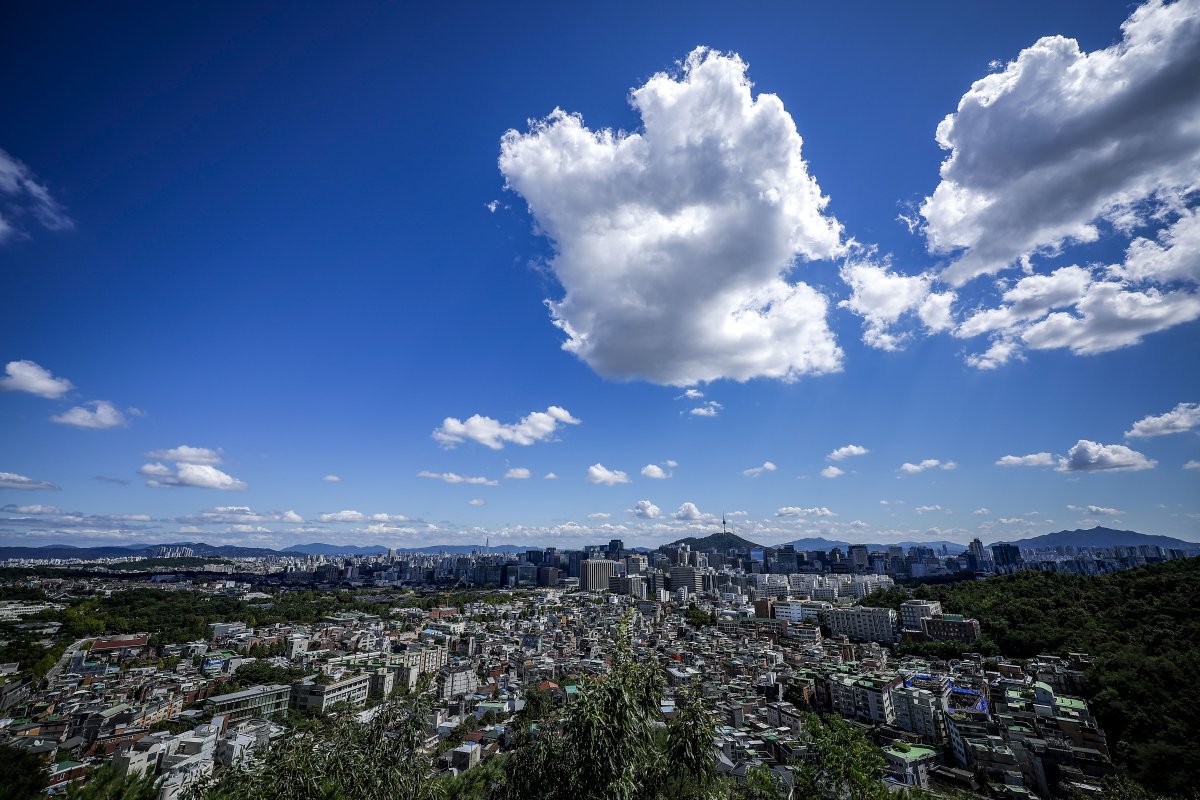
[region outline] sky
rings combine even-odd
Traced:
[[[723,513],[738,533],[765,545],[811,536],[862,542],[1002,540],[1096,525],[1200,539],[1200,0],[1165,3],[761,3],[750,9],[715,3],[415,7],[407,4],[280,8],[258,3],[60,9],[40,3],[7,6],[0,21],[0,415],[0,545],[137,544],[188,541],[274,547],[311,541],[404,547],[480,543],[575,547],[616,538],[648,546],[715,529]]]

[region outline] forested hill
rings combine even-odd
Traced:
[[[743,549],[754,549],[762,546],[729,532],[717,532],[701,538],[695,537],[684,538],[671,543],[675,545],[687,544],[693,551],[713,550],[724,552],[732,548]]]
[[[1200,559],[1192,557],[1091,578],[1030,571],[978,581],[918,586],[912,596],[940,600],[947,612],[965,614],[979,619],[984,634],[983,651],[994,645],[1005,657],[1028,658],[1041,654],[1089,653],[1095,661],[1086,678],[1086,695],[1107,734],[1115,756],[1144,784],[1174,794],[1185,794],[1200,771],[1200,680]],[[892,590],[877,599],[897,603],[905,593]]]

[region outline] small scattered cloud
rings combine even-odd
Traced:
[[[57,423],[85,429],[107,429],[117,427],[124,427],[128,425],[128,421],[122,412],[111,403],[107,401],[100,400],[86,403],[82,406],[75,406],[60,414],[51,417],[51,421]]]
[[[587,519],[595,521],[602,521],[609,520],[612,515],[606,512],[595,512],[587,515]]]
[[[672,477],[672,473],[664,469],[660,466],[656,464],[648,464],[641,469],[640,474],[645,477],[658,480],[663,480]],[[672,464],[675,462],[666,462]]]
[[[480,498],[474,498],[468,501],[469,505],[478,507],[486,504],[486,501]]]
[[[715,401],[705,401],[703,405],[690,409],[689,414],[700,417],[716,417],[722,409],[723,405]]]
[[[548,472],[543,479],[546,480],[555,480],[559,477],[556,473],[552,472]]]
[[[1054,456],[1047,452],[1041,452],[1022,456],[1012,455],[1006,455],[1002,457],[995,462],[996,465],[1007,467],[1020,466],[1052,466],[1055,462]]]
[[[453,472],[436,473],[428,470],[423,470],[417,473],[417,477],[440,480],[448,484],[460,484],[494,486],[498,485],[498,481],[484,477],[479,477],[463,476]]]
[[[1188,470],[1200,470],[1200,460],[1189,460],[1184,464],[1182,468]]]
[[[833,479],[845,474],[843,470],[836,466],[832,465],[828,465],[819,472],[821,476],[828,479]]]
[[[0,472],[0,489],[35,490],[59,490],[61,487],[48,482],[32,479],[23,475],[7,472]]]
[[[837,514],[824,507],[811,507],[807,508],[797,507],[781,507],[776,512],[776,517],[832,517]]]
[[[446,448],[451,449],[469,439],[491,449],[498,450],[509,444],[526,446],[553,439],[562,425],[579,425],[581,421],[570,414],[566,409],[551,405],[546,411],[536,411],[529,414],[516,423],[506,424],[492,418],[475,414],[464,421],[451,417],[445,418],[442,425],[432,433],[433,438]]]
[[[0,215],[0,244],[15,238],[24,238],[29,235],[24,221],[31,219],[47,230],[56,232],[70,230],[75,224],[66,211],[51,194],[49,190],[26,165],[0,148],[0,196],[4,201]]]
[[[144,454],[148,458],[194,464],[217,465],[222,463],[221,451],[207,448],[184,445],[169,449],[151,451]]]
[[[939,512],[943,510],[942,506],[934,504],[936,505],[925,505],[919,506],[914,509],[916,513],[921,514],[935,512]]]
[[[953,470],[957,468],[956,462],[952,461],[942,461],[938,459],[925,459],[919,462],[905,462],[899,469],[900,472],[907,474],[917,474],[926,471],[935,469],[946,470]]]
[[[990,515],[992,512],[987,507],[982,507],[977,509],[972,512],[975,515],[979,516],[983,516]]]
[[[599,463],[587,467],[587,478],[588,482],[593,484],[612,485],[629,483],[630,479],[626,472],[618,470],[611,470]]]
[[[705,394],[700,390],[692,388],[688,388],[682,395],[675,399],[690,399],[695,400],[704,398]]]
[[[755,478],[765,473],[776,471],[777,467],[772,461],[766,461],[760,466],[743,470],[743,475],[748,477]]]
[[[661,509],[649,500],[639,500],[632,509],[627,509],[627,513],[641,519],[657,519],[661,517]]]
[[[1070,450],[1066,458],[1060,458],[1057,469],[1062,472],[1125,471],[1138,471],[1155,468],[1157,461],[1148,458],[1143,454],[1120,444],[1106,445],[1081,438]]]
[[[505,479],[525,480],[531,478],[531,471],[526,468],[509,468],[505,474]]]
[[[1179,403],[1173,410],[1157,416],[1148,416],[1134,423],[1131,429],[1124,434],[1129,438],[1140,438],[1153,437],[1189,431],[1200,427],[1200,404],[1194,403]]]
[[[0,379],[0,386],[3,390],[24,392],[50,399],[57,399],[73,388],[73,384],[67,379],[53,376],[50,372],[35,362],[27,360],[7,362],[5,370],[7,376]],[[3,151],[0,151],[0,164],[2,164]],[[0,242],[4,239],[0,227]]]
[[[836,449],[827,455],[827,460],[840,461],[849,457],[865,455],[870,452],[867,448],[856,444],[850,444]]]
[[[161,463],[144,464],[138,472],[147,478],[146,485],[153,488],[185,487],[235,491],[241,491],[247,489],[247,484],[208,464],[186,463],[178,463],[174,470]]]
[[[129,480],[121,478],[101,475],[96,475],[93,479],[105,483],[124,486],[132,483]]]
[[[1072,505],[1067,505],[1067,509],[1079,513],[1094,515],[1113,516],[1124,515],[1124,511],[1114,508],[1095,505],[1080,506]]]
[[[676,520],[685,521],[698,521],[712,518],[712,516],[701,512],[694,503],[689,501],[682,504],[677,511],[672,513],[672,518]]]
[[[334,474],[328,474],[322,477],[322,481],[333,483],[341,483],[343,479],[339,476]]]

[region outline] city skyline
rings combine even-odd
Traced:
[[[1029,16],[1016,9],[878,7],[867,24],[846,9],[788,7],[771,20],[734,18],[716,5],[696,8],[684,25],[664,9],[639,9],[640,25],[626,30],[627,8],[510,18],[490,9],[457,35],[445,10],[376,10],[351,19],[298,10],[284,22],[250,8],[197,14],[186,31],[150,5],[135,24],[88,8],[66,22],[46,8],[18,8],[0,38],[6,73],[27,76],[1,90],[10,122],[0,137],[0,255],[9,303],[0,326],[0,545],[201,542],[271,547],[310,542],[397,547],[483,543],[575,547],[615,538],[642,547],[713,531],[724,515],[737,533],[766,546],[811,536],[854,542],[1006,540],[1097,525],[1200,541],[1200,221],[1200,3],[1169,4],[1065,3]]]

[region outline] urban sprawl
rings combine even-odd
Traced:
[[[43,599],[0,600],[5,635],[33,637],[54,662],[40,674],[21,662],[0,665],[0,744],[38,757],[51,793],[84,783],[101,767],[157,778],[159,800],[174,800],[242,759],[255,759],[292,734],[297,717],[368,715],[383,699],[420,690],[434,699],[423,725],[429,773],[464,773],[513,748],[520,714],[532,692],[566,708],[609,672],[620,625],[629,625],[635,656],[659,664],[666,686],[660,714],[670,721],[679,691],[695,688],[714,716],[713,744],[718,772],[736,781],[757,768],[771,770],[782,797],[791,797],[795,766],[813,758],[805,728],[810,712],[838,715],[864,730],[885,758],[878,780],[885,785],[1004,798],[1045,798],[1092,792],[1113,769],[1107,740],[1080,694],[1087,653],[1048,654],[1020,662],[965,652],[981,635],[980,621],[945,612],[937,600],[907,599],[895,610],[862,602],[900,580],[1041,570],[1096,575],[1188,555],[1155,547],[1033,550],[974,542],[960,555],[926,547],[801,551],[792,548],[669,546],[646,552],[615,541],[578,550],[533,549],[523,553],[386,553],[352,557],[296,556],[198,561],[187,547],[162,548],[157,557],[189,563],[121,573],[130,560],[10,562],[5,589],[40,592]],[[236,599],[265,615],[284,598],[301,593],[351,598],[356,610],[335,610],[312,622],[217,621],[195,640],[173,642],[156,631],[105,631],[81,638],[64,636],[61,615],[80,599],[148,589]],[[962,656],[944,659],[897,654],[902,642],[962,642]],[[286,682],[251,683],[242,678],[267,666],[296,677]]]

